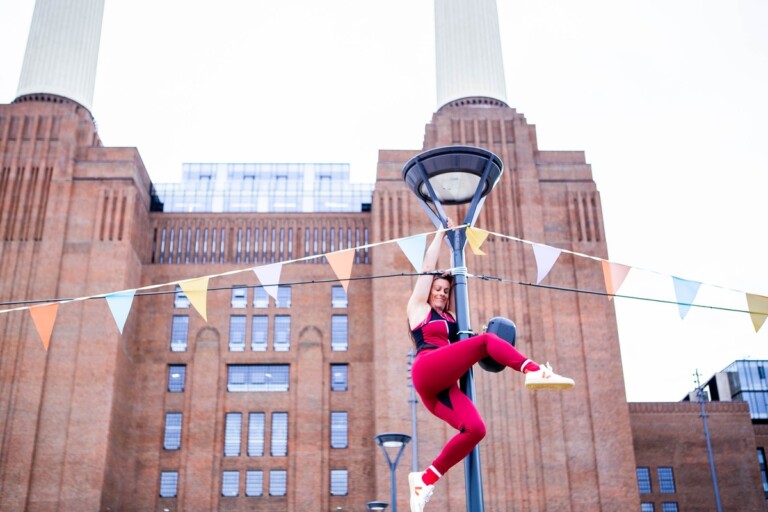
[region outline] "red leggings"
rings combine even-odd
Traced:
[[[444,447],[432,464],[441,474],[445,474],[448,470],[468,455],[484,437],[487,431],[484,422],[473,403],[460,389],[457,382],[475,363],[488,356],[500,363],[519,371],[527,358],[506,341],[491,333],[486,333],[436,349],[423,350],[417,355],[412,368],[413,383],[426,408],[433,414],[459,431]]]

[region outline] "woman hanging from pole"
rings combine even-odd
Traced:
[[[411,372],[414,387],[429,411],[459,432],[448,442],[426,471],[409,473],[410,501],[411,512],[421,512],[434,491],[435,484],[449,469],[467,456],[486,434],[485,425],[473,403],[459,388],[458,381],[475,363],[488,356],[508,367],[525,374],[525,386],[530,389],[567,389],[574,386],[574,380],[555,374],[549,364],[540,365],[524,356],[513,345],[491,333],[480,334],[458,342],[458,331],[456,317],[450,309],[452,275],[444,273],[439,275],[423,274],[418,277],[407,306],[408,321],[417,354]],[[423,272],[435,272],[445,230],[437,234],[424,255]],[[453,228],[453,222],[448,218],[446,227]]]

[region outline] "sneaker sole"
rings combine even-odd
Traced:
[[[561,390],[570,389],[574,387],[575,383],[543,383],[531,383],[524,385],[529,389],[550,389]]]

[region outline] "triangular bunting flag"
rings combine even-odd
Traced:
[[[422,272],[423,259],[426,245],[426,235],[418,235],[398,240],[397,241],[399,246],[417,272]]]
[[[127,291],[110,294],[105,297],[114,319],[121,334],[123,333],[123,329],[133,302],[136,290]]]
[[[60,303],[50,303],[36,306],[31,306],[29,309],[31,315],[38,334],[41,339],[45,350],[47,351],[56,317],[58,307]]]
[[[701,284],[700,282],[691,281],[679,278],[673,276],[674,287],[680,315],[681,319],[684,319],[688,312]]]
[[[537,285],[547,276],[560,254],[561,250],[553,247],[537,244],[533,244],[533,249],[537,267]]]
[[[473,254],[478,255],[485,255],[486,253],[480,249],[481,246],[487,238],[490,232],[481,229],[470,227],[466,227],[466,233],[467,239]]]
[[[207,314],[206,310],[208,282],[209,278],[208,276],[200,278],[184,281],[178,283],[184,293],[195,308],[207,323]]]
[[[253,270],[266,292],[275,300],[277,300],[278,288],[283,263],[276,263],[254,268]]]
[[[616,263],[612,263],[606,260],[602,260],[602,266],[607,293],[609,294],[609,300],[613,300],[613,295],[618,291],[631,268],[632,267]]]
[[[351,274],[355,251],[354,249],[334,252],[325,255],[328,262],[331,266],[346,292],[349,284],[349,278]]]
[[[746,296],[752,322],[757,333],[765,322],[768,315],[768,297],[746,293]]]

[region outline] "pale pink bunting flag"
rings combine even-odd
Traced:
[[[281,270],[284,263],[276,263],[254,268],[253,270],[266,292],[276,300],[277,300],[278,287],[280,280]]]
[[[553,247],[537,244],[533,244],[533,249],[537,267],[537,285],[547,276],[560,254],[561,250]]]
[[[602,266],[607,293],[609,294],[609,300],[613,300],[613,295],[617,292],[623,283],[631,267],[622,264],[612,263],[606,260],[602,260]]]
[[[45,350],[48,350],[50,340],[57,313],[59,303],[50,303],[36,306],[31,306],[29,309],[31,315],[38,334],[41,339]]]
[[[401,239],[397,241],[398,245],[418,273],[422,271],[423,258],[425,253],[426,241],[426,235],[419,235]]]
[[[207,299],[207,291],[209,276],[199,278],[180,282],[179,285],[191,303],[207,323],[207,313],[206,309]]]
[[[339,251],[326,254],[325,256],[328,262],[331,266],[344,289],[347,292],[354,259],[354,249],[348,249],[350,250]]]
[[[768,315],[768,297],[746,293],[746,296],[752,322],[757,333],[765,322]]]

